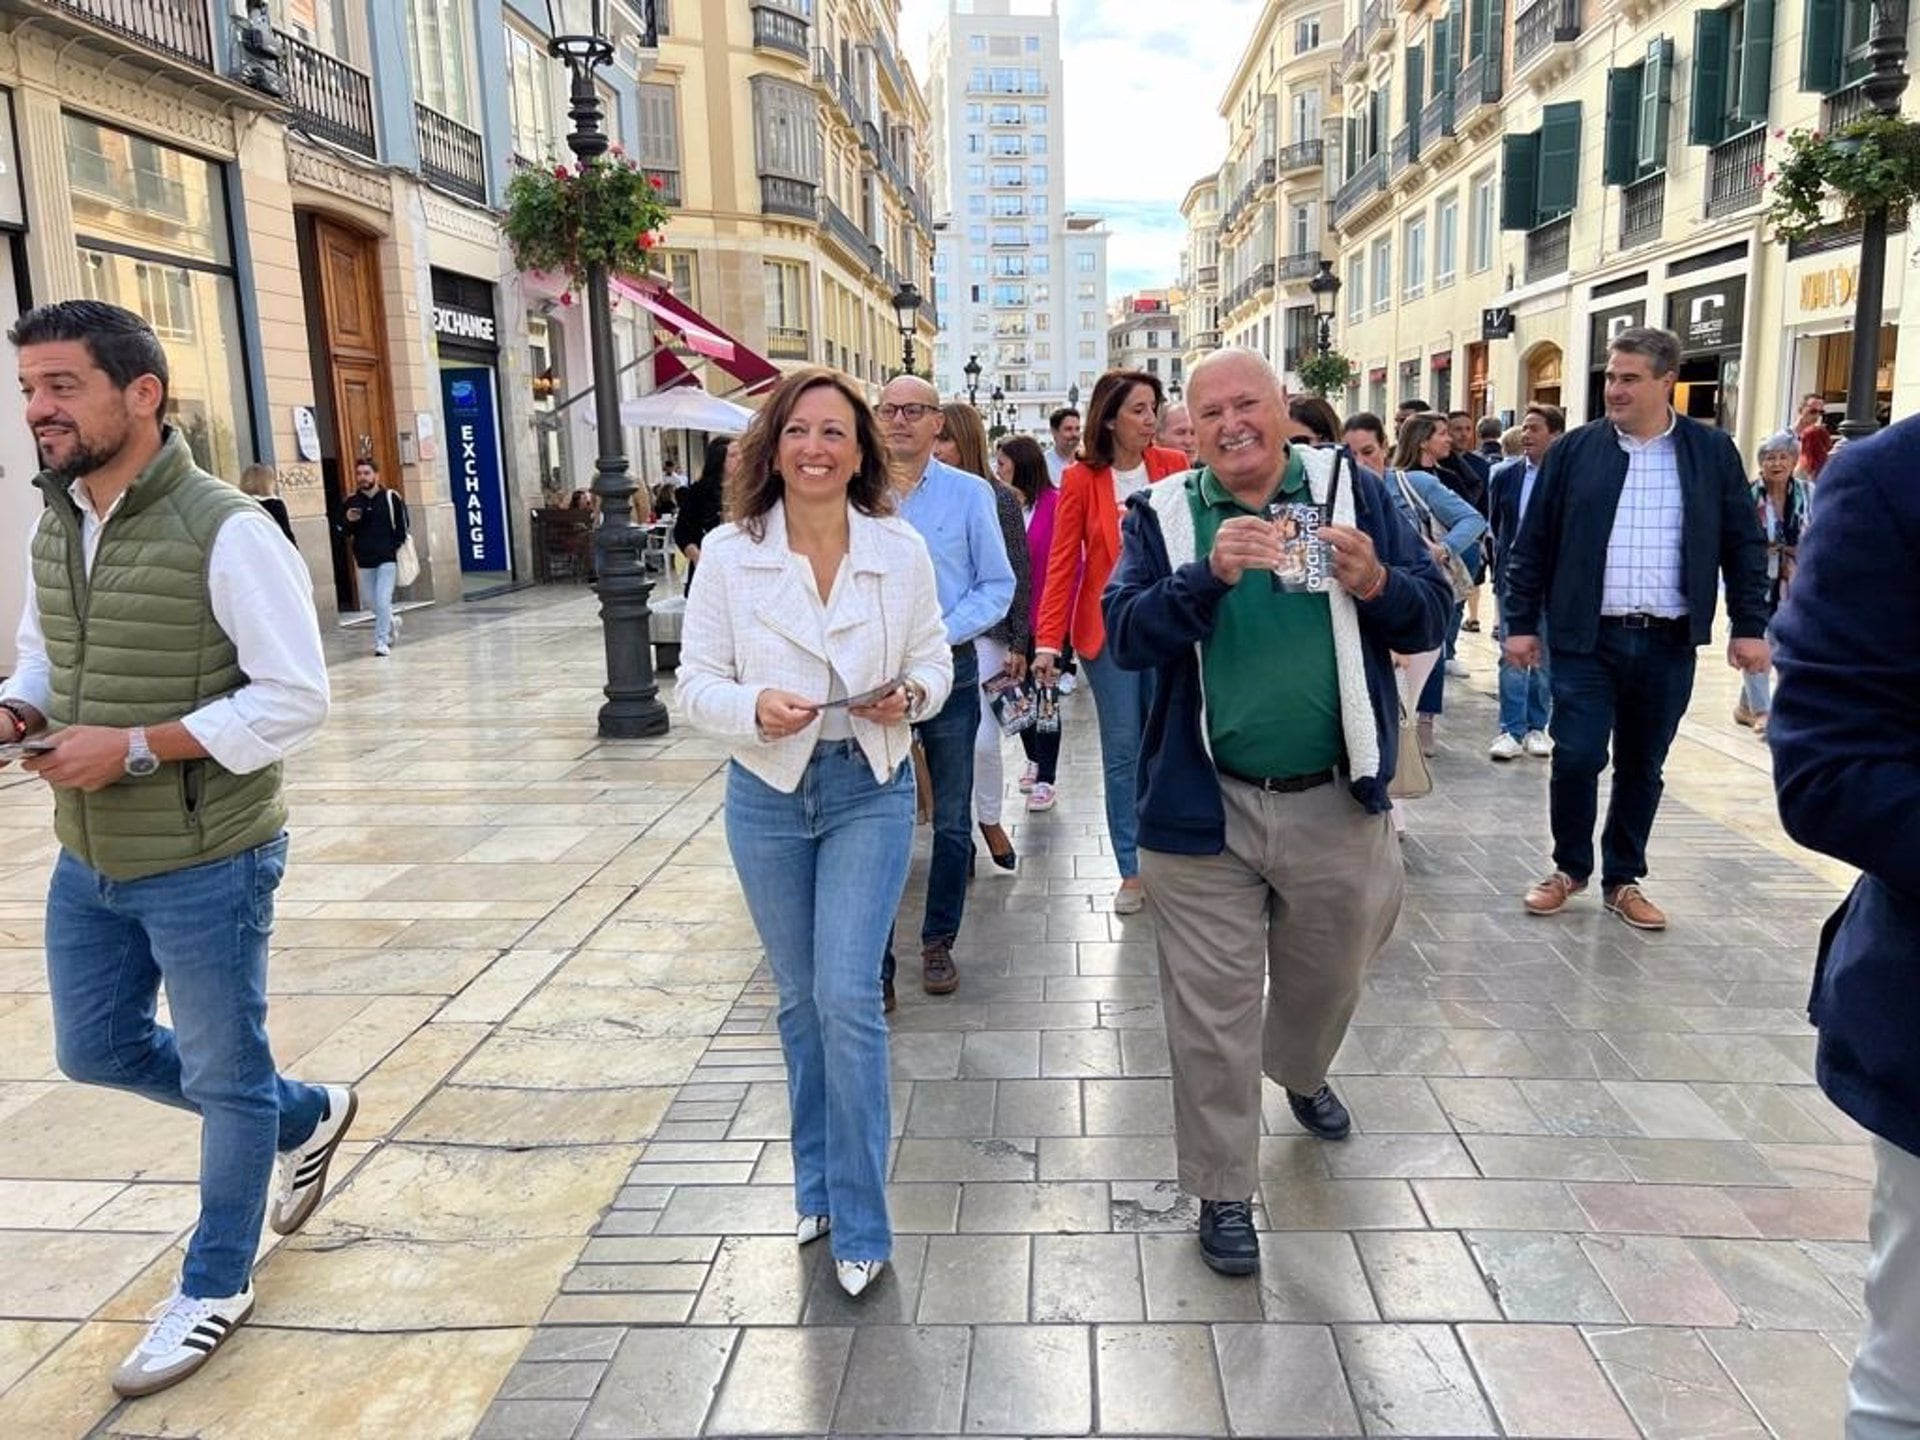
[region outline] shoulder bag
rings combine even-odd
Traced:
[[[420,563],[410,531],[402,536],[395,555],[397,586],[409,586],[419,578]],[[390,525],[396,532],[400,527],[393,491],[389,489],[386,494]]]
[[[1434,787],[1430,766],[1421,748],[1413,714],[1403,704],[1400,708],[1399,729],[1395,772],[1387,792],[1391,799],[1416,800],[1430,795]]]
[[[1471,596],[1477,587],[1470,568],[1462,557],[1446,543],[1446,531],[1412,485],[1405,470],[1397,469],[1393,472],[1402,494],[1420,519],[1423,540],[1444,549],[1446,554],[1445,572],[1449,579],[1455,599],[1460,602]]]

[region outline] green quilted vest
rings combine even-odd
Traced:
[[[255,500],[197,467],[180,432],[169,429],[160,453],[140,475],[102,528],[90,576],[83,562],[82,515],[61,479],[44,473],[35,482],[48,500],[32,542],[33,575],[52,676],[51,725],[153,726],[176,720],[248,683],[232,643],[214,620],[206,577],[215,535],[229,516],[258,508]],[[240,776],[209,758],[163,764],[151,778],[127,777],[96,793],[57,789],[54,828],[62,845],[89,866],[115,880],[132,880],[220,859],[266,843],[281,832],[287,819],[279,766]]]

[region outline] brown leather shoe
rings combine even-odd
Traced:
[[[1567,904],[1571,897],[1585,890],[1587,881],[1575,880],[1564,872],[1557,870],[1531,887],[1524,898],[1524,905],[1531,914],[1550,915],[1558,913]]]
[[[936,940],[923,947],[923,989],[929,995],[947,995],[957,990],[959,982],[958,971],[952,957],[950,940]]]
[[[1648,899],[1636,884],[1629,883],[1616,886],[1606,890],[1603,897],[1605,908],[1636,929],[1651,931],[1665,930],[1668,918],[1655,904]]]

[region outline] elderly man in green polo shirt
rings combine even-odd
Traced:
[[[1274,371],[1254,352],[1228,349],[1194,367],[1187,387],[1203,464],[1129,500],[1121,557],[1103,600],[1111,650],[1122,667],[1156,671],[1138,794],[1142,872],[1155,928],[1172,1065],[1179,1180],[1201,1202],[1200,1241],[1204,1260],[1222,1274],[1252,1274],[1259,1260],[1250,1202],[1257,1176],[1262,1071],[1285,1089],[1295,1118],[1321,1139],[1345,1138],[1351,1118],[1326,1081],[1370,964],[1395,928],[1404,875],[1388,812],[1400,713],[1392,657],[1441,645],[1452,604],[1450,586],[1374,477],[1344,452],[1287,445],[1284,395]]]

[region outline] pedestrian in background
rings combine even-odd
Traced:
[[[388,656],[397,628],[393,605],[399,548],[409,536],[409,517],[405,501],[382,483],[376,462],[366,457],[355,465],[356,491],[348,500],[343,517],[343,531],[348,536],[357,567],[361,599],[374,613],[374,655]]]
[[[996,473],[1002,484],[1008,485],[1021,497],[1029,573],[1031,577],[1026,656],[1031,667],[1059,495],[1047,471],[1045,457],[1037,441],[1018,435],[1001,439],[995,453]],[[1020,736],[1027,763],[1018,788],[1027,795],[1026,808],[1032,814],[1051,810],[1056,802],[1057,771],[1062,739],[1061,727],[1043,730],[1037,725],[1023,730]]]
[[[1455,479],[1442,464],[1452,456],[1452,439],[1444,418],[1430,413],[1414,413],[1400,425],[1391,467],[1434,477],[1473,510],[1472,503],[1459,493]],[[1454,582],[1455,604],[1440,662],[1431,668],[1423,685],[1417,691],[1416,725],[1422,753],[1430,757],[1436,753],[1436,722],[1444,710],[1444,689],[1447,676],[1465,677],[1468,671],[1451,659],[1451,649],[1459,633],[1463,612],[1463,584]],[[1423,541],[1431,545],[1432,540],[1423,534]]]
[[[908,724],[941,710],[953,673],[932,564],[921,538],[893,510],[883,444],[873,415],[853,385],[834,372],[804,369],[781,380],[745,436],[729,509],[735,518],[706,537],[703,567],[711,576],[688,595],[677,695],[689,721],[729,743],[725,830],[732,859],[779,992],[779,1026],[787,1073],[799,1245],[831,1233],[838,1282],[850,1296],[865,1292],[891,1256],[892,1234],[885,1192],[890,1127],[887,1029],[873,967],[903,893],[912,847],[914,792]]]
[[[709,440],[704,453],[701,476],[679,492],[671,539],[688,563],[686,587],[690,591],[705,539],[722,522],[729,461],[734,443],[727,436]]]
[[[1489,469],[1512,453],[1506,449],[1504,443],[1505,431],[1499,418],[1491,415],[1480,418],[1477,426],[1478,453],[1488,461]]]
[[[1327,400],[1320,396],[1308,394],[1289,397],[1287,415],[1295,428],[1293,433],[1309,444],[1330,446],[1337,443],[1342,429],[1338,414]]]
[[[1106,635],[1100,599],[1120,552],[1120,515],[1128,496],[1189,467],[1184,452],[1154,446],[1162,389],[1158,377],[1140,371],[1112,370],[1099,377],[1090,400],[1082,440],[1082,459],[1067,469],[1062,484],[1036,639],[1035,674],[1043,685],[1057,677],[1061,651],[1070,642],[1094,690],[1103,765],[1108,831],[1121,881],[1111,908],[1122,915],[1140,912],[1143,902],[1136,843],[1135,776],[1148,701],[1149,676],[1119,666],[1104,654]]]
[[[1467,497],[1483,516],[1487,508],[1487,496],[1493,460],[1483,453],[1478,443],[1478,430],[1471,414],[1465,410],[1453,410],[1448,413],[1447,422],[1453,452],[1450,462],[1456,470],[1470,477],[1468,487],[1478,498]],[[1480,547],[1467,559],[1474,588],[1466,596],[1462,632],[1478,634],[1481,629],[1479,614],[1481,589],[1486,576],[1487,558],[1485,547]]]
[[[1811,518],[1812,487],[1795,472],[1802,453],[1799,438],[1784,430],[1761,442],[1758,455],[1760,476],[1752,486],[1753,505],[1767,546],[1766,611],[1771,639],[1771,622],[1788,596],[1796,570],[1798,549]],[[1766,736],[1771,698],[1769,672],[1763,669],[1746,673],[1734,713],[1735,723],[1752,728],[1758,736]]]
[[[1172,400],[1164,406],[1161,413],[1156,437],[1165,447],[1176,449],[1186,456],[1189,467],[1197,463],[1197,437],[1188,405]]]
[[[1817,481],[1836,447],[1834,438],[1826,423],[1826,408],[1824,396],[1816,392],[1804,396],[1796,419],[1795,430],[1798,443],[1798,466],[1800,474],[1810,482]]]
[[[1497,605],[1504,597],[1506,564],[1515,538],[1537,492],[1540,466],[1549,448],[1565,433],[1565,416],[1558,406],[1535,404],[1528,407],[1519,430],[1520,456],[1495,467],[1489,484],[1489,516],[1494,547],[1493,582]],[[1503,653],[1499,662],[1499,729],[1488,750],[1491,761],[1507,762],[1523,754],[1544,759],[1552,754],[1550,672],[1544,662],[1529,669],[1516,666]],[[1496,623],[1496,639],[1504,639],[1504,627]]]
[[[243,492],[254,497],[273,520],[287,540],[297,546],[287,507],[278,494],[277,474],[272,466],[256,463],[246,467],[241,474],[240,488]]]
[[[1074,405],[1056,408],[1048,417],[1052,443],[1047,449],[1045,456],[1052,482],[1057,488],[1061,483],[1066,469],[1078,459],[1083,421],[1081,413]]]

